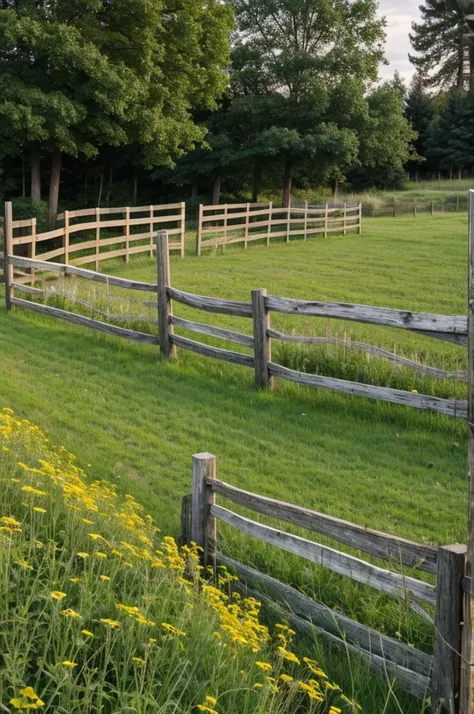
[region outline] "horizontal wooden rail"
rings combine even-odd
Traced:
[[[72,219],[78,217],[96,216],[96,210],[101,215],[110,215],[122,213],[125,213],[127,207],[109,207],[107,208],[93,208],[81,209],[74,211],[69,211],[69,218]],[[149,213],[151,208],[153,211],[172,210],[176,210],[181,207],[181,203],[176,203],[172,204],[161,204],[150,206],[130,207],[129,209],[130,213],[147,212]],[[65,216],[64,212],[57,215],[57,221],[64,221]]]
[[[169,287],[168,292],[169,297],[183,304],[208,312],[225,314],[242,317],[252,317],[252,308],[251,303],[242,302],[211,297],[198,295],[186,292]]]
[[[451,371],[425,365],[415,361],[393,353],[385,349],[376,346],[335,337],[319,336],[311,336],[291,335],[283,333],[270,328],[267,332],[268,336],[282,341],[302,344],[333,345],[356,350],[390,361],[401,366],[416,370],[422,374],[435,377],[441,379],[456,379],[460,381],[467,382],[467,372],[459,371]]]
[[[214,479],[207,482],[212,491],[241,506],[264,515],[291,523],[296,526],[315,532],[376,557],[409,567],[414,567],[427,572],[436,573],[437,565],[437,548],[412,542],[403,538],[368,529],[346,521],[325,514],[246,491],[226,483],[218,479]]]
[[[341,649],[344,657],[348,651],[364,658],[371,670],[384,678],[385,680],[395,678],[401,689],[421,700],[426,700],[430,693],[432,678],[420,674],[393,662],[384,656],[377,655],[361,648],[336,635],[327,632],[305,619],[298,616],[291,612],[287,612],[283,607],[275,603],[265,595],[255,590],[243,587],[237,582],[233,588],[238,591],[263,602],[272,612],[280,617],[286,617],[291,625],[298,631],[310,636],[321,635],[333,645]]]
[[[322,636],[328,635],[340,638],[341,644],[345,642],[357,646],[360,653],[368,658],[373,655],[383,658],[388,663],[392,663],[409,670],[427,679],[422,684],[429,687],[429,678],[431,673],[433,660],[432,656],[385,635],[346,616],[330,608],[297,591],[296,589],[224,555],[217,553],[217,562],[236,573],[240,581],[247,586],[260,589],[256,599],[264,599],[267,604],[278,603],[285,607],[285,616],[292,614],[312,624]]]
[[[349,555],[328,547],[265,525],[239,515],[220,506],[212,505],[210,509],[210,515],[248,535],[324,567],[332,571],[395,597],[400,597],[409,599],[414,598],[434,606],[436,599],[436,591],[434,586],[428,583],[384,569]]]
[[[253,336],[243,334],[233,330],[221,328],[206,324],[188,320],[172,315],[170,317],[171,323],[178,327],[199,333],[227,340],[250,347],[254,347],[254,340]]]
[[[154,344],[158,344],[158,337],[153,335],[123,328],[105,323],[80,315],[49,306],[44,305],[19,298],[12,297],[11,304],[54,317],[83,326],[98,330],[107,334],[124,338],[140,343]]]
[[[231,363],[249,367],[254,367],[254,357],[237,352],[210,346],[178,335],[172,334],[170,338],[171,343],[176,346],[201,355],[226,361]]]
[[[461,418],[467,418],[467,400],[453,400],[419,394],[391,388],[371,385],[318,375],[304,373],[269,362],[268,367],[270,376],[284,379],[309,386],[325,388],[347,394],[371,398],[421,409],[427,409],[437,412]]]
[[[267,296],[266,301],[266,308],[271,311],[308,317],[311,316],[345,320],[411,330],[431,336],[437,336],[440,332],[446,335],[446,339],[451,335],[467,339],[467,318],[463,316],[454,316],[416,312],[354,304],[309,301],[273,296]]]
[[[124,288],[142,291],[157,292],[157,284],[129,280],[115,276],[104,274],[70,265],[15,256],[11,256],[9,260],[12,265],[19,267],[29,268],[42,271],[57,272],[66,275],[73,275],[98,282]]]

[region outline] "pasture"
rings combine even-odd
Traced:
[[[252,373],[241,368],[180,352],[174,363],[160,361],[157,348],[133,345],[16,309],[7,315],[1,306],[0,401],[43,427],[54,441],[77,453],[80,463],[93,476],[108,478],[145,503],[166,533],[178,534],[180,497],[190,489],[190,454],[207,450],[217,455],[220,478],[236,485],[422,542],[449,543],[466,541],[467,478],[465,422],[401,407],[280,383],[275,394],[255,392]],[[171,258],[172,284],[180,290],[247,301],[252,288],[262,287],[274,294],[296,298],[348,302],[450,314],[466,314],[467,262],[466,214],[446,216],[365,220],[362,236],[340,236],[266,247],[232,248],[201,257]],[[466,398],[463,383],[428,378],[337,348],[292,349],[275,344],[274,349],[293,366],[303,365],[322,373],[407,388],[448,397]],[[331,334],[382,346],[444,369],[466,369],[466,350],[392,329],[309,318],[277,316],[271,326],[311,334]],[[348,614],[423,644],[427,634],[407,615],[378,597],[366,600],[362,587],[347,607]],[[295,569],[291,557],[271,554],[270,547],[250,550],[244,542],[235,544],[252,560],[342,607],[337,578],[319,579],[302,567]],[[104,271],[140,280],[154,280],[157,266],[147,258],[136,258],[129,263],[104,263]],[[252,331],[245,319],[212,316],[212,324]],[[370,712],[378,688],[368,687],[359,694]],[[208,316],[193,312],[193,319],[210,322]],[[176,314],[188,318],[187,309],[176,306]],[[392,700],[388,711],[399,711]]]

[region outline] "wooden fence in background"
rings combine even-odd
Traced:
[[[243,490],[217,479],[215,457],[207,452],[193,456],[192,494],[183,498],[181,523],[182,527],[181,540],[184,544],[193,541],[203,548],[205,565],[223,565],[237,574],[247,593],[266,603],[301,631],[321,635],[333,644],[362,655],[374,670],[397,681],[404,690],[423,700],[431,696],[431,711],[436,714],[458,710],[461,664],[461,632],[465,545],[456,545],[437,548],[373,530],[314,511]],[[366,626],[312,599],[290,586],[220,553],[217,546],[216,524],[218,520],[253,538],[303,558],[310,562],[397,598],[406,603],[418,614],[432,623],[435,629],[435,645],[433,654],[428,654]],[[313,532],[389,563],[388,567],[382,567],[339,550],[248,518],[216,503],[216,494],[241,507]],[[414,577],[414,569],[436,575],[436,585]],[[434,619],[417,603],[423,603],[434,608]],[[412,571],[409,576],[403,568]]]
[[[201,255],[202,248],[222,246],[224,250],[226,245],[241,243],[247,248],[248,243],[260,240],[269,245],[272,239],[284,237],[288,243],[291,238],[303,237],[303,239],[320,233],[325,237],[332,232],[346,233],[351,230],[361,231],[362,204],[345,203],[338,206],[312,206],[282,208],[274,207],[272,203],[242,203],[205,206],[200,204],[199,210],[196,249],[197,255]]]
[[[318,344],[327,338],[292,335],[271,329],[271,312],[310,317],[319,317],[344,320],[402,329],[467,347],[467,317],[414,312],[362,305],[299,300],[268,295],[264,289],[252,290],[250,303],[199,295],[172,288],[170,277],[168,234],[164,231],[157,235],[157,283],[153,284],[127,280],[65,264],[15,256],[11,246],[6,259],[6,294],[7,306],[15,305],[29,308],[142,342],[159,343],[161,354],[166,358],[174,356],[178,348],[254,369],[256,386],[260,388],[273,388],[276,378],[339,392],[433,411],[460,418],[467,417],[467,401],[441,398],[398,389],[367,384],[294,370],[272,361],[272,340]],[[13,269],[37,273],[41,271],[77,276],[122,287],[157,292],[157,309],[158,337],[118,327],[17,297],[14,291],[22,291],[38,297],[44,295],[43,291],[33,285],[28,286],[14,279]],[[247,334],[179,317],[173,313],[173,301],[206,312],[250,318],[253,324],[253,334]],[[466,373],[451,372],[427,366],[370,345],[356,343],[358,349],[432,376],[466,381]],[[252,349],[252,354],[212,346],[175,333],[175,328],[201,334],[231,342]]]
[[[97,272],[100,262],[113,258],[123,257],[127,263],[131,255],[142,253],[154,254],[156,231],[165,227],[169,235],[178,238],[170,243],[170,250],[178,250],[184,257],[185,233],[185,203],[135,207],[101,208],[66,211],[58,215],[57,221],[60,227],[46,232],[37,232],[37,219],[13,220],[11,202],[5,205],[5,239],[16,253],[33,259],[37,257],[43,261],[58,259],[65,264],[85,265],[93,263]]]

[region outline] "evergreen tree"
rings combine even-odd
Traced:
[[[426,167],[427,141],[429,135],[430,125],[434,116],[433,100],[429,93],[425,90],[423,79],[419,71],[415,73],[405,100],[405,105],[404,109],[405,115],[413,130],[417,133],[417,137],[413,142],[413,147],[419,159],[408,162],[407,169],[411,172],[416,171],[417,173],[421,160]]]
[[[457,170],[460,174],[463,169],[472,171],[474,167],[474,94],[465,92],[454,92],[449,95],[443,112],[433,121],[430,131],[430,135],[427,141],[428,155],[438,162],[439,168],[450,171]]]
[[[424,5],[420,5],[421,23],[413,23],[410,38],[412,46],[417,55],[410,56],[410,61],[415,65],[426,84],[439,89],[462,89],[468,87],[472,88],[472,80],[474,64],[474,58],[473,49],[468,37],[468,31],[465,25],[464,14],[458,4],[457,0],[425,0]]]

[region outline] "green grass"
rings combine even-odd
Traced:
[[[7,316],[3,308],[0,313],[2,347],[0,355],[0,403],[42,425],[55,441],[76,452],[81,465],[91,464],[91,473],[111,480],[142,500],[167,532],[178,533],[181,495],[190,491],[191,454],[205,450],[217,454],[219,477],[236,485],[423,542],[445,543],[466,541],[467,479],[465,426],[460,420],[280,382],[275,394],[255,392],[252,371],[181,352],[176,363],[162,363],[155,348],[133,345],[17,309]],[[196,293],[248,300],[252,288],[266,287],[272,294],[305,299],[352,302],[450,314],[465,314],[467,256],[466,215],[366,220],[361,235],[261,247],[237,248],[202,257],[172,258],[172,285]],[[426,629],[380,597],[368,598],[364,589],[341,583],[268,548],[252,549],[234,540],[246,557],[277,576],[297,582],[366,622],[413,639],[422,647],[429,640]],[[464,349],[402,331],[352,323],[272,315],[272,327],[310,334],[335,334],[391,348],[443,368],[466,368]],[[102,266],[107,271],[143,280],[155,279],[154,264],[146,259],[136,259],[128,266],[118,263]],[[175,305],[176,315],[252,331],[249,321],[200,313]],[[444,396],[465,398],[465,385],[442,382]],[[362,700],[373,703],[373,685],[358,682]],[[431,386],[414,374],[411,389]],[[419,705],[404,703],[403,712],[419,712]],[[390,383],[399,378],[396,370],[384,376]],[[377,707],[369,712],[384,710],[377,693]],[[392,701],[386,712],[400,711]],[[337,358],[328,366],[337,370]]]

